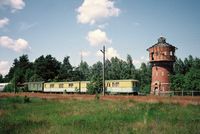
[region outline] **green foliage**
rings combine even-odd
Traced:
[[[30,103],[31,102],[29,97],[25,96],[24,97],[24,103]]]
[[[90,76],[90,72],[89,65],[87,64],[88,63],[84,61],[83,63],[81,60],[81,62],[78,68],[79,68],[79,70],[81,74],[81,79],[79,80],[90,80],[90,77],[89,74]]]
[[[181,59],[179,59],[175,62],[174,69],[174,75],[172,75],[170,76],[171,84],[171,90],[193,90],[200,91],[200,59],[198,58],[194,58],[190,55],[189,57],[184,59],[184,63]]]
[[[54,58],[50,55],[44,56],[43,55],[36,59],[33,63],[28,60],[28,55],[23,55],[13,61],[13,65],[10,69],[8,74],[4,78],[0,74],[0,82],[11,82],[12,84],[17,86],[29,81],[80,81],[91,81],[92,84],[89,87],[89,93],[93,94],[97,91],[98,92],[102,92],[102,68],[103,66],[101,62],[98,62],[90,66],[85,61],[81,61],[80,65],[77,67],[73,67],[70,63],[69,56],[64,57],[63,63],[61,63]],[[150,64],[142,63],[140,68],[136,69],[133,63],[133,58],[128,54],[126,61],[120,59],[116,57],[112,57],[109,61],[108,58],[105,62],[105,80],[135,79],[139,80],[141,92],[148,93],[150,89],[149,86],[151,82],[151,68]],[[177,59],[174,65],[174,73],[170,76],[171,84],[171,90],[200,90],[199,84],[200,78],[199,79],[200,62],[200,58],[193,58],[191,55],[183,61],[181,59]],[[5,90],[10,91],[11,89]]]
[[[149,86],[151,83],[151,68],[150,64],[148,64],[142,63],[140,68],[137,72],[136,75],[136,79],[139,80],[140,84],[140,88],[142,92],[147,93],[151,92],[150,91],[150,87]]]
[[[3,77],[0,73],[0,83],[3,83],[4,82]]]
[[[151,89],[151,85],[149,84],[144,85],[141,89],[140,87],[140,92],[145,94],[149,94]]]
[[[76,87],[75,90],[76,93],[80,93],[80,89]]]
[[[95,94],[97,92],[98,88],[96,84],[91,82],[88,84],[87,85],[87,90],[88,88],[87,93],[90,94]]]
[[[103,78],[102,77],[102,68],[103,66],[101,62],[98,62],[91,67],[90,82],[87,86],[88,92],[90,94],[95,94],[96,92],[100,93],[102,90],[102,84],[103,86],[102,82]]]
[[[30,77],[29,81],[32,82],[34,82],[43,81],[43,80],[39,75],[35,74],[34,75]]]
[[[14,87],[13,84],[9,84],[5,86],[3,90],[5,92],[13,92],[14,91]]]
[[[68,56],[64,58],[63,62],[59,71],[58,72],[58,79],[60,80],[64,80],[71,81],[71,80],[73,69],[72,65],[70,63],[69,58],[71,57]]]
[[[27,82],[31,81],[31,78],[34,74],[34,70],[32,68],[28,68],[25,73],[25,81]]]
[[[192,68],[187,74],[186,72],[185,79],[185,85],[184,85],[186,90],[195,90],[200,91],[200,68],[198,69]]]
[[[45,81],[52,81],[58,74],[60,67],[61,63],[60,65],[60,62],[57,61],[56,58],[55,58],[50,55],[47,55],[45,58],[43,55],[41,56],[35,60],[34,64],[35,74],[36,74],[42,78],[44,82]]]
[[[120,133],[124,134],[129,133],[137,133],[142,134],[146,133],[165,134],[177,133],[178,134],[194,133],[195,134],[199,133],[199,129],[200,125],[199,123],[200,111],[199,106],[192,105],[184,106],[179,105],[175,104],[155,103],[140,103],[133,101],[128,100],[126,101],[106,101],[102,100],[96,101],[86,100],[82,101],[78,100],[58,101],[44,100],[36,98],[31,98],[31,103],[23,103],[23,97],[16,97],[12,98],[0,98],[0,109],[1,113],[0,117],[0,133],[28,134],[41,133],[74,133],[79,134],[116,133]]]
[[[95,96],[95,100],[99,100],[100,98],[100,97],[99,93],[96,92]]]
[[[175,75],[170,75],[171,83],[171,88],[170,86],[171,90],[176,91],[180,91],[184,89],[185,88],[184,85],[185,84],[184,75],[182,74],[179,74]]]

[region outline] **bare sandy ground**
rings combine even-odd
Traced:
[[[196,105],[200,105],[200,96],[175,96],[171,97],[155,96],[141,96],[123,95],[106,95],[104,96],[100,95],[100,100],[109,100],[116,101],[131,100],[139,102],[156,103],[171,103],[183,105],[187,105],[189,104]],[[17,96],[21,96],[36,97],[45,99],[62,100],[74,99],[81,100],[93,100],[95,99],[95,95],[79,94],[63,94],[45,93],[15,93],[17,94],[11,93],[5,93],[1,92],[0,94],[0,98],[10,97]]]

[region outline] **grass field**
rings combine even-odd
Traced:
[[[78,100],[74,99],[68,100],[51,100],[35,98],[30,98],[30,103],[24,103],[24,97],[11,97],[9,98],[0,98],[0,134],[8,133],[29,134],[36,133],[40,134],[47,133],[59,134],[66,133],[66,134],[70,133],[93,134],[97,133],[104,134],[114,133],[115,134],[119,133],[126,134],[136,133],[171,134],[175,133],[186,134],[200,134],[200,105],[191,105],[183,106],[178,104],[162,103],[146,103],[136,102],[132,100],[117,101],[99,100]]]

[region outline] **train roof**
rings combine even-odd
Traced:
[[[140,82],[138,80],[132,79],[124,79],[120,80],[106,80],[106,82],[117,81],[117,82],[124,81],[129,81]]]
[[[140,82],[138,80],[132,79],[124,79],[120,80],[104,80],[107,82],[118,82],[127,81]],[[65,81],[63,82],[44,82],[45,84],[49,84],[53,83],[51,84],[56,83],[74,83],[81,82],[85,82],[86,83],[91,81]],[[39,83],[39,82],[38,81],[38,83]]]
[[[0,83],[0,85],[7,85],[11,83],[9,83]]]
[[[39,82],[27,82],[27,84],[31,83],[35,84],[34,83],[36,84],[39,83],[44,83],[44,81],[39,81],[41,82],[37,81]]]
[[[53,83],[71,83],[84,82],[91,82],[89,81],[65,81],[61,82],[45,82],[46,84],[50,83],[48,84]]]

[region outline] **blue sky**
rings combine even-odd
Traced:
[[[157,42],[157,39],[161,36],[167,37],[167,42],[177,47],[178,49],[176,53],[177,57],[183,59],[190,54],[195,57],[199,57],[200,43],[200,0],[111,0],[17,0],[14,2],[10,0],[0,0],[0,73],[5,74],[7,73],[15,58],[17,58],[23,54],[28,54],[30,61],[32,61],[42,55],[50,54],[55,57],[61,62],[65,56],[71,56],[71,63],[76,66],[80,63],[80,52],[82,52],[83,58],[86,61],[91,65],[101,59],[101,53],[98,51],[102,48],[102,44],[106,44],[107,52],[107,58],[111,58],[112,56],[116,56],[122,59],[126,59],[126,55],[130,54],[134,60],[135,67],[139,67],[141,62],[148,62],[148,53],[146,49]]]

